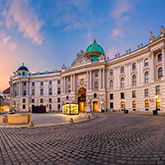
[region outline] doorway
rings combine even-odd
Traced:
[[[93,101],[93,110],[94,112],[98,112],[98,102],[97,101]]]
[[[78,91],[78,102],[79,108],[79,112],[85,112],[86,108],[86,89],[84,88],[80,88]]]

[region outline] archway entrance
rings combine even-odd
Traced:
[[[98,102],[97,101],[93,101],[93,110],[94,112],[98,112]]]
[[[84,88],[80,88],[78,91],[78,102],[79,108],[79,112],[85,112],[86,106],[86,89]]]

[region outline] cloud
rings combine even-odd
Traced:
[[[126,27],[129,20],[132,15],[135,11],[135,8],[134,3],[135,3],[139,0],[133,0],[135,1],[129,0],[115,0],[114,6],[112,11],[110,11],[110,17],[114,19],[115,21],[115,26],[117,26],[113,29],[112,29],[110,37],[117,39],[119,39],[120,41],[120,39],[125,37],[124,30],[125,32],[125,27]]]
[[[2,20],[1,22],[0,20],[0,26],[4,25],[3,24]]]
[[[10,41],[11,37],[12,36],[8,36],[6,37],[5,33],[1,32],[0,35],[0,40],[2,40],[2,44],[1,42],[0,45],[1,49],[3,47],[7,47],[9,49],[14,50],[17,46],[15,43]]]
[[[60,0],[56,0],[54,6],[54,11],[55,11],[53,16],[54,22],[54,26],[60,26],[62,27],[64,31],[68,31],[78,29],[82,29],[86,28],[87,29],[89,27],[89,23],[90,21],[93,25],[94,27],[95,17],[88,8],[91,3],[91,0],[69,0],[64,2]]]
[[[18,31],[22,32],[23,33],[23,37],[27,37],[31,39],[32,39],[32,43],[41,44],[43,40],[43,33],[40,32],[40,30],[43,24],[43,22],[38,20],[37,16],[32,8],[28,3],[28,0],[11,0],[11,2],[8,7],[5,8],[2,14],[5,17],[6,21],[6,27],[10,28],[10,27],[18,25]]]
[[[114,47],[113,47],[109,49],[108,52],[107,57],[112,58],[114,58],[116,56],[114,55],[118,53],[118,50]]]

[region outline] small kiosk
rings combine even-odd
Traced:
[[[78,115],[79,114],[78,109],[78,104],[66,104],[62,106],[64,107],[63,108],[62,113],[65,114],[71,115],[75,114]]]

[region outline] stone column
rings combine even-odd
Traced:
[[[137,60],[137,85],[141,83],[141,73],[142,75],[140,65],[140,60]]]
[[[66,93],[66,77],[64,77],[64,93]]]
[[[89,90],[89,76],[88,78],[89,74],[87,70],[87,90]]]
[[[129,72],[128,71],[129,78],[129,86],[133,85],[132,84],[132,80],[131,69],[131,62],[128,66],[129,70],[128,68]]]
[[[76,90],[76,78],[74,73],[74,93]]]
[[[114,85],[114,88],[117,88],[117,67],[115,67],[114,70],[114,81],[113,79],[114,83],[113,81]],[[109,83],[109,89],[110,87],[110,81]]]
[[[63,80],[63,76],[61,79],[62,83],[61,81],[62,86],[61,93],[64,93],[64,89]]]
[[[140,74],[141,78],[140,77],[137,77],[139,79],[140,78],[141,82],[142,85],[144,83],[144,79],[143,66],[143,59],[141,59],[140,64],[140,72],[141,70]]]
[[[22,96],[22,83],[21,80],[19,84],[20,90],[20,91],[19,95]]]
[[[105,87],[105,69],[103,67],[103,90]]]
[[[151,68],[151,82],[154,82],[155,76],[155,70],[154,72],[155,68],[155,67],[154,63],[155,65],[154,58],[154,52],[152,51],[150,52],[151,56],[151,61],[150,59],[151,63],[150,61],[151,66],[150,64]]]
[[[90,69],[90,90],[92,90],[92,71]]]
[[[72,78],[73,80],[73,75],[71,75],[71,93],[73,90],[73,81]]]
[[[100,85],[99,86],[101,90],[102,87],[102,74],[101,76],[102,70],[100,68]]]
[[[165,77],[165,46],[163,46],[161,47],[162,55],[162,67],[163,73],[163,77]]]

